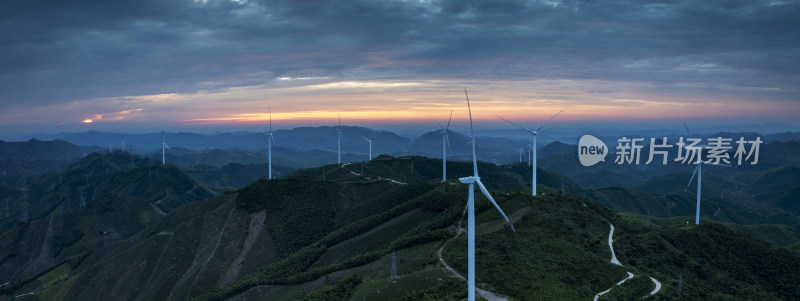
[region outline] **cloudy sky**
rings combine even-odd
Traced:
[[[61,131],[163,129],[263,124],[271,112],[276,125],[332,124],[339,115],[351,124],[445,122],[451,109],[459,119],[466,117],[463,89],[468,88],[478,122],[496,121],[495,113],[517,121],[539,122],[568,106],[560,121],[741,120],[756,122],[797,122],[800,111],[800,5],[795,1],[569,1],[547,0],[511,1],[262,1],[240,0],[65,1],[9,0],[0,2],[0,132],[57,132]]]

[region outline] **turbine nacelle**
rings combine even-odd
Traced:
[[[719,163],[711,163],[712,160],[702,161],[698,160],[695,164],[697,165],[693,172],[692,176],[691,176],[686,188],[685,191],[687,191],[693,181],[699,170],[701,165],[722,166],[728,167],[732,167],[732,165]]]
[[[459,178],[459,180],[461,183],[468,184],[472,184],[478,181],[479,181],[480,177],[474,176],[468,176],[470,177],[465,177]]]
[[[507,223],[511,228],[513,232],[516,232],[515,228],[503,211],[495,201],[481,181],[479,176],[471,176],[467,177],[458,178],[460,182],[466,184],[470,184],[470,189],[474,189],[471,186],[477,184],[477,185],[482,193],[495,207],[507,222]]]

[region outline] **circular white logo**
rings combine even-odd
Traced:
[[[584,135],[579,139],[578,152],[578,157],[581,164],[586,167],[594,165],[601,161],[605,162],[605,157],[608,151],[607,145],[597,138],[591,135]]]

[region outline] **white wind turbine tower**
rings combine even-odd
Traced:
[[[441,123],[439,125],[441,129],[440,133],[444,136],[442,136],[443,142],[443,154],[442,158],[443,162],[443,169],[442,182],[446,181],[446,164],[447,152],[447,148],[450,148],[449,139],[448,133],[450,124],[452,119],[452,115],[453,111],[451,109],[451,113],[446,127],[442,127]]]
[[[341,164],[341,145],[342,131],[341,122],[341,118],[339,115],[339,127],[337,130],[337,164]]]
[[[369,160],[372,160],[372,141],[363,136],[360,136],[369,143]]]
[[[732,165],[715,163],[711,163],[711,160],[705,161],[700,161],[700,156],[698,153],[698,158],[696,163],[697,165],[687,185],[686,189],[688,189],[691,184],[693,180],[695,175],[697,175],[697,184],[696,207],[696,225],[699,225],[700,210],[701,192],[702,165],[706,164],[707,165],[712,165],[732,167],[730,166]]]
[[[531,146],[532,152],[532,195],[535,196],[537,195],[536,183],[537,175],[536,145],[537,145],[536,140],[537,140],[538,132],[548,123],[554,119],[559,115],[566,109],[563,109],[548,120],[535,130],[532,130],[521,126],[502,117],[498,116],[497,117],[528,132],[532,135],[532,142]]]
[[[271,148],[272,144],[274,141],[274,137],[272,131],[272,130],[272,129],[271,106],[269,109],[269,115],[270,119],[269,124],[269,131],[266,136],[269,136],[268,143],[268,179],[272,179],[272,173],[271,152]]]
[[[468,301],[475,301],[475,223],[474,188],[476,183],[485,197],[493,204],[508,223],[514,233],[516,231],[508,218],[489,193],[480,180],[478,175],[477,162],[475,152],[475,138],[472,125],[471,110],[466,89],[465,90],[465,95],[467,99],[470,119],[470,126],[472,141],[473,176],[458,178],[461,183],[469,184],[468,199],[467,203],[468,211],[468,228],[467,232],[468,242]]]
[[[532,165],[531,160],[532,155],[531,152],[532,145],[530,144],[528,144],[528,163],[530,167]]]
[[[165,149],[170,149],[171,151],[171,148],[165,143],[165,139],[163,137],[162,139],[162,165],[165,164]]]

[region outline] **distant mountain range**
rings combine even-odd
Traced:
[[[137,134],[91,131],[80,133],[39,134],[33,137],[40,140],[63,140],[81,146],[97,146],[103,148],[121,149],[124,141],[126,151],[137,153],[147,153],[161,148],[161,142],[165,141],[172,147],[179,147],[194,150],[225,149],[235,149],[251,151],[266,149],[266,137],[263,132],[242,132],[211,134],[181,133],[170,133],[166,132]],[[368,146],[362,137],[374,140],[374,153],[383,153],[393,155],[414,154],[430,156],[441,155],[441,135],[439,130],[431,131],[411,138],[388,131],[382,131],[356,126],[342,126],[343,139],[342,150],[347,152],[364,153]],[[274,131],[276,146],[302,151],[306,151],[314,149],[335,151],[337,146],[336,131],[337,127],[323,126],[321,127],[301,127]],[[478,134],[479,147],[485,148],[482,152],[494,154],[505,152],[513,153],[515,159],[520,147],[526,147],[531,140],[519,130],[487,131],[485,135]],[[667,137],[671,141],[677,141],[678,137],[739,137],[752,138],[759,135],[764,142],[800,141],[800,132],[787,132],[762,135],[755,133],[737,133],[721,132],[714,134],[664,134],[663,130],[653,130],[651,135],[647,136],[646,132],[636,131],[637,135],[628,137],[639,137],[654,138]],[[450,130],[451,150],[456,154],[469,153],[464,146],[468,141],[465,135]],[[555,139],[540,139],[540,148],[554,140],[569,144],[577,143],[579,136]],[[615,145],[617,139],[627,134],[621,133],[615,136],[597,136],[611,145]]]

